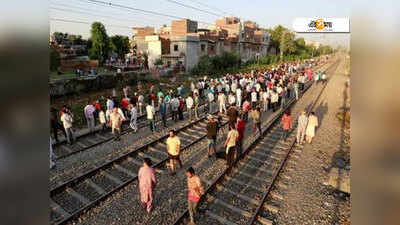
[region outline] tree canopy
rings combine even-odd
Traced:
[[[118,56],[120,59],[124,59],[125,58],[125,54],[129,53],[130,48],[129,37],[120,35],[115,35],[110,37],[110,44],[111,48],[114,52],[118,54]]]
[[[90,40],[91,38],[92,45],[89,51],[89,57],[92,59],[97,59],[99,62],[99,64],[103,64],[103,63],[108,56],[108,53],[110,49],[110,43],[109,38],[106,32],[106,30],[103,24],[99,22],[94,22],[91,26],[91,32],[90,30],[91,35]]]

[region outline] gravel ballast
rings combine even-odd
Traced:
[[[345,224],[350,224],[350,201],[348,197],[337,197],[337,195],[332,193],[332,189],[323,184],[327,179],[327,172],[322,168],[330,166],[334,153],[338,151],[340,146],[342,130],[341,123],[336,117],[337,110],[343,106],[345,82],[347,79],[345,72],[344,61],[342,60],[334,76],[330,76],[330,80],[314,110],[319,119],[319,123],[320,127],[316,130],[316,135],[311,144],[306,144],[299,155],[298,159],[290,159],[296,161],[293,165],[294,170],[287,171],[285,170],[283,174],[291,177],[286,189],[283,193],[284,199],[280,204],[279,212],[275,220],[275,224],[316,224],[320,225]]]

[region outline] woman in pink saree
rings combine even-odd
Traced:
[[[156,184],[156,178],[154,169],[151,166],[151,160],[148,158],[144,158],[143,161],[143,165],[139,170],[138,177],[139,183],[139,187],[141,198],[141,202],[144,208],[146,208],[147,212],[150,213],[152,209],[153,194],[153,190]]]

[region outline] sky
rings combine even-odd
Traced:
[[[351,11],[351,6],[348,2],[343,0],[329,1],[312,0],[304,1],[299,1],[295,0],[291,1],[283,0],[276,1],[256,0],[247,1],[229,0],[94,0],[99,2],[93,2],[89,0],[49,0],[50,34],[56,31],[73,34],[79,34],[86,38],[90,36],[90,24],[95,21],[101,22],[105,25],[108,35],[113,35],[117,34],[124,35],[131,37],[133,34],[131,27],[152,26],[157,28],[165,24],[170,26],[172,20],[180,18],[186,18],[198,21],[201,28],[207,25],[214,24],[216,19],[223,16],[235,16],[245,20],[251,20],[258,23],[262,28],[271,28],[279,24],[291,29],[294,19],[298,17],[305,17],[309,18],[318,17],[330,18],[335,17],[350,17]],[[323,44],[329,44],[334,46],[341,45],[349,46],[350,40],[350,34],[339,34],[328,33],[324,34],[298,34],[298,37],[303,37],[307,40],[317,41]],[[133,9],[145,10],[163,14],[157,15],[138,11]],[[101,2],[117,4],[125,8],[120,8],[101,3]],[[188,7],[195,7],[196,9],[188,8]],[[185,4],[187,7],[178,4]]]

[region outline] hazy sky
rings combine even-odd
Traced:
[[[152,11],[172,16],[192,19],[198,21],[201,28],[209,24],[214,24],[216,19],[223,16],[234,16],[239,17],[245,20],[251,20],[256,22],[262,27],[269,28],[280,24],[291,29],[293,20],[297,17],[350,17],[351,7],[348,1],[337,0],[333,1],[322,1],[318,0],[299,1],[295,0],[291,1],[281,0],[277,1],[257,0],[246,1],[228,0],[104,0],[104,2],[109,2],[133,8]],[[123,9],[97,3],[91,3],[86,0],[50,0],[49,10],[50,24],[50,33],[57,31],[75,34],[80,34],[85,38],[89,37],[90,28],[90,24],[95,21],[101,21],[106,27],[108,35],[118,34],[132,36],[132,31],[131,27],[140,26],[153,26],[157,28],[164,24],[170,25],[174,18],[141,12],[131,9]],[[298,34],[309,40],[314,40],[335,45],[339,44],[348,45],[350,38],[350,34],[331,34]],[[195,7],[204,11],[187,8],[173,2],[177,2],[191,7]],[[65,21],[57,21],[53,19],[67,20]]]

